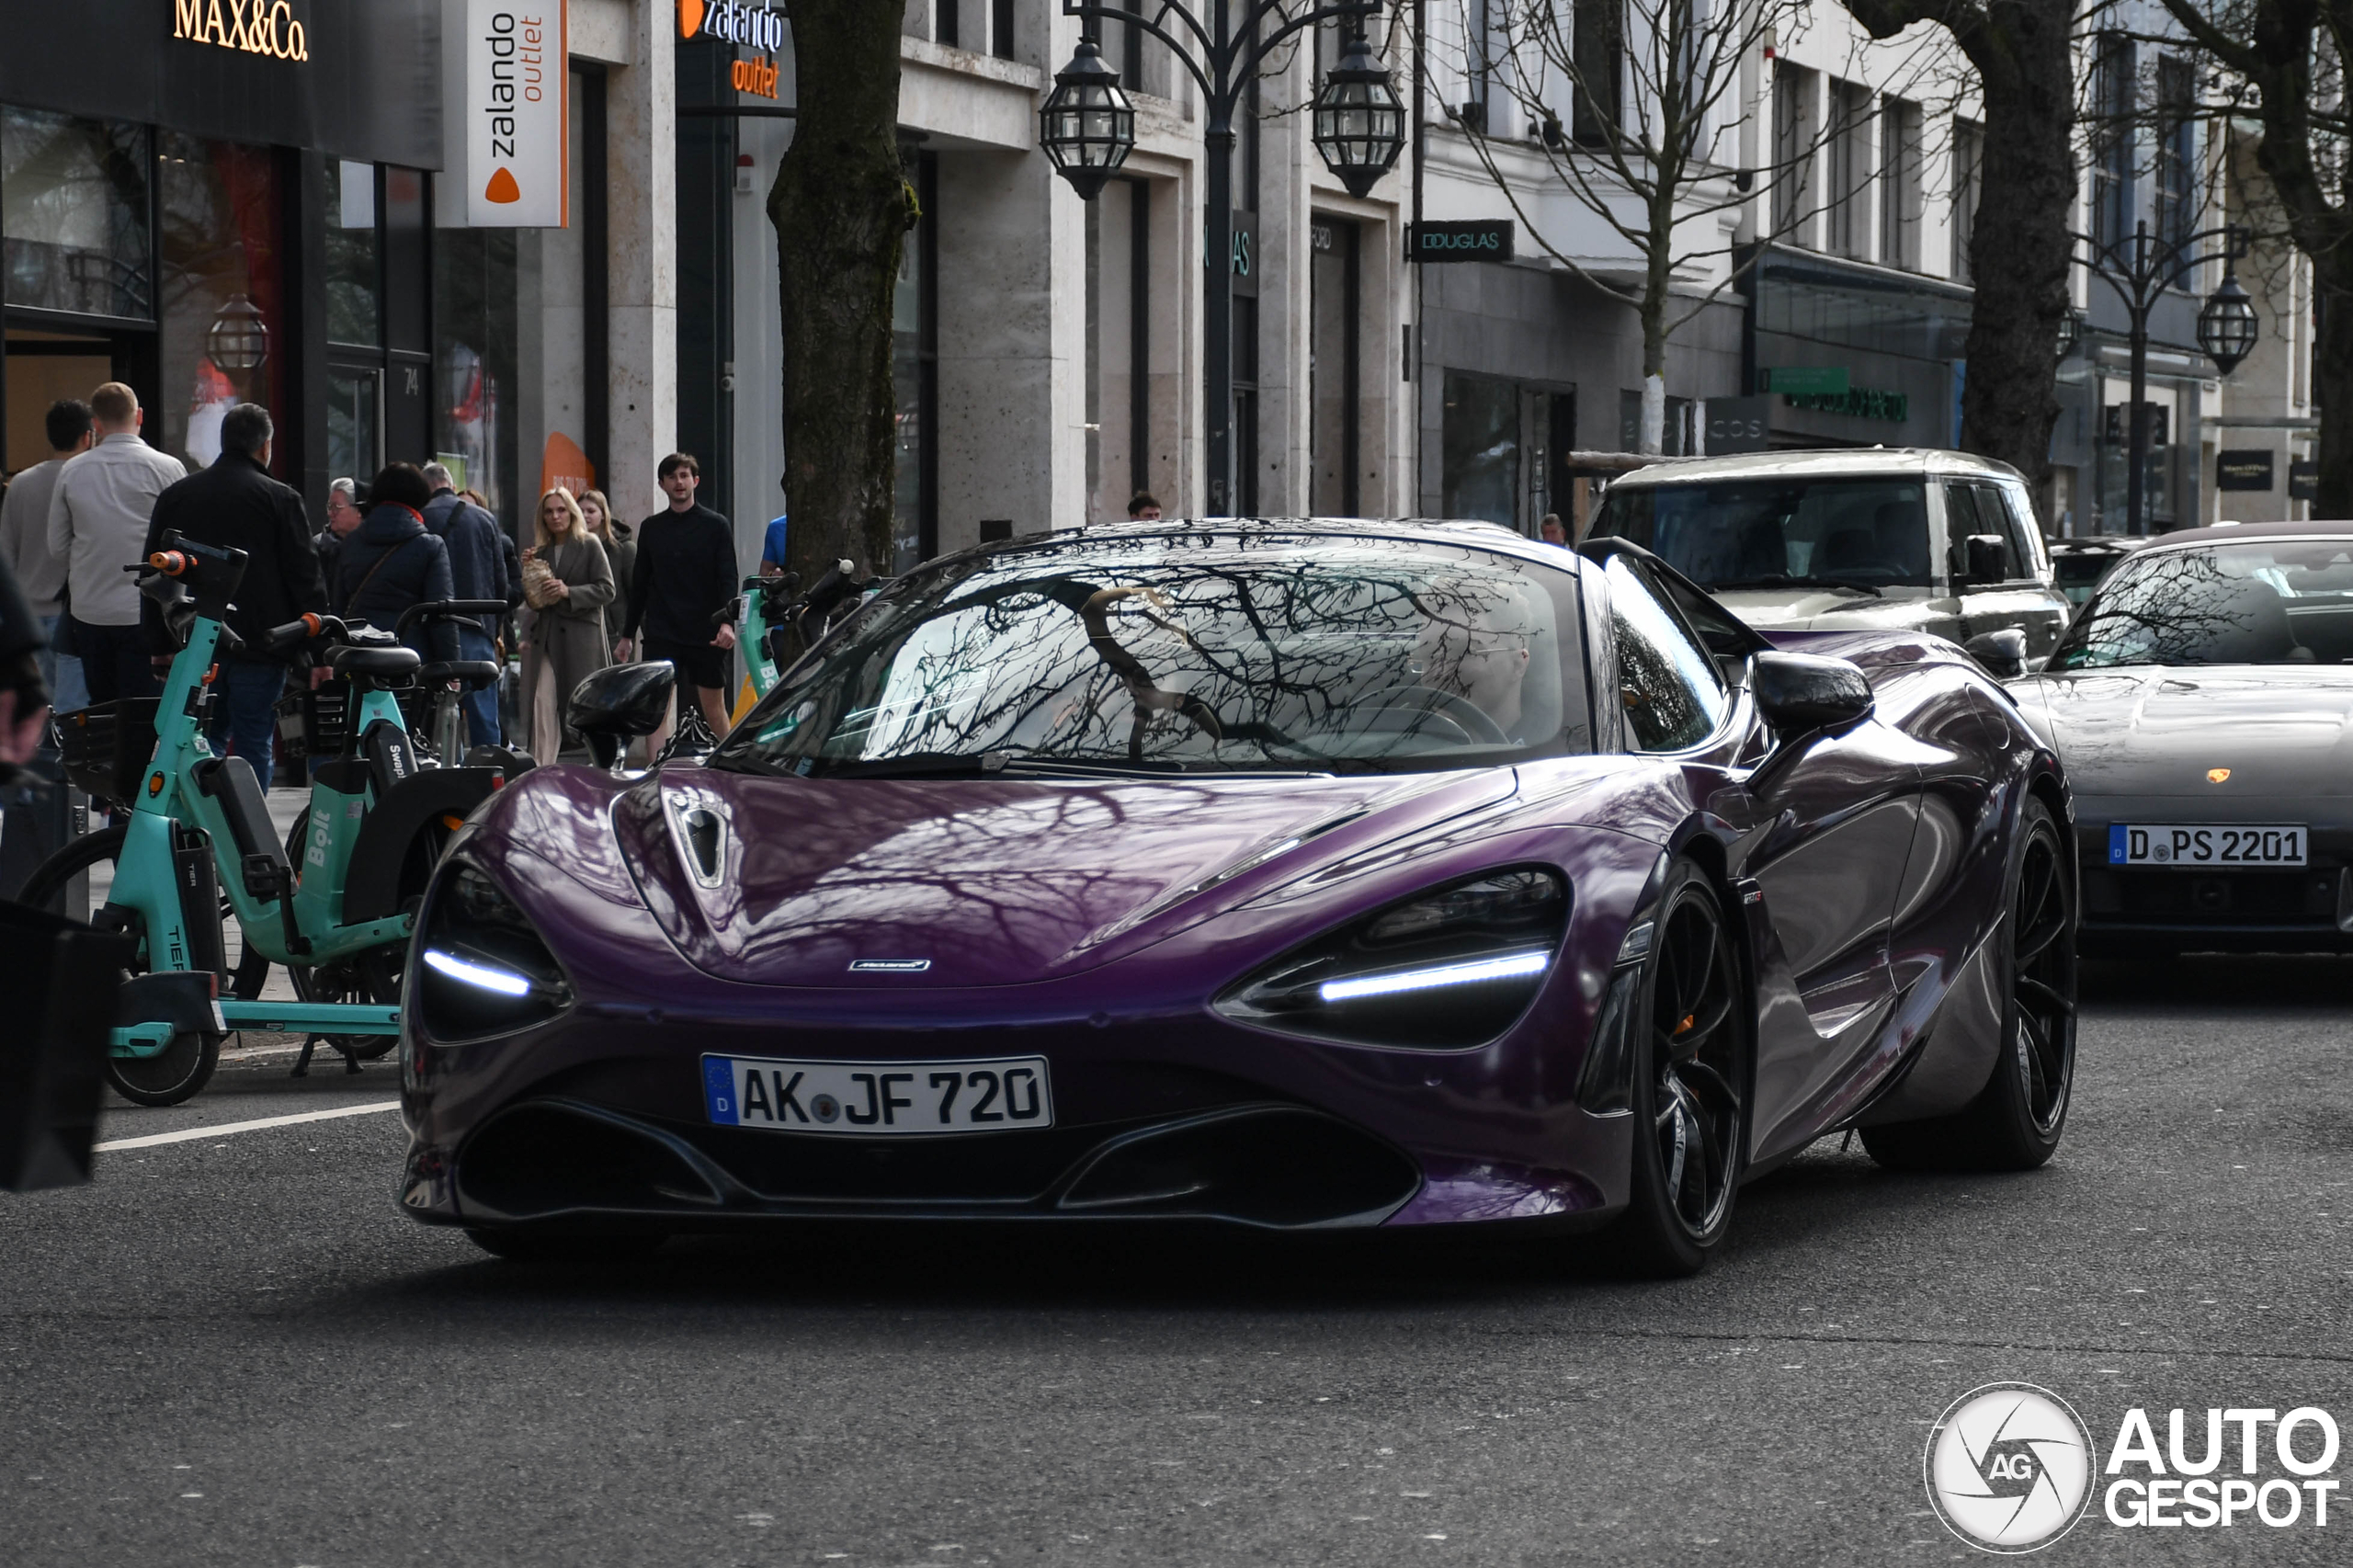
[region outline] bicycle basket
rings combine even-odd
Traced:
[[[126,804],[136,799],[156,748],[158,698],[122,699],[59,716],[56,724],[63,769],[71,784],[94,799]]]
[[[290,692],[275,704],[280,742],[289,758],[337,756],[345,749],[350,689],[347,681],[331,680],[316,689]]]

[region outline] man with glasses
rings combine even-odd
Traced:
[[[325,525],[313,537],[326,582],[331,587],[337,581],[336,565],[343,541],[363,520],[362,511],[357,501],[358,481],[349,477],[339,477],[331,482],[328,493]]]

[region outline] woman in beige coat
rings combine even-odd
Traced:
[[[564,703],[574,687],[595,671],[611,664],[612,636],[606,624],[606,610],[615,598],[615,579],[603,545],[586,527],[581,508],[568,489],[558,486],[540,498],[534,547],[523,552],[528,619],[523,678],[529,707],[534,756],[547,762],[568,753],[585,754],[584,738],[561,727]]]

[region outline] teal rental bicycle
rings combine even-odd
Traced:
[[[746,691],[740,693],[734,718],[739,719],[751,703],[767,695],[782,674],[829,630],[829,618],[842,603],[881,587],[881,579],[860,585],[855,578],[853,562],[844,559],[822,574],[805,595],[797,592],[801,581],[796,574],[744,579],[740,597],[715,619],[738,624],[738,650],[745,665]]]
[[[495,767],[421,767],[392,692],[425,679],[461,679],[479,673],[467,664],[426,666],[390,632],[313,615],[271,632],[273,648],[315,638],[327,645],[326,662],[352,687],[342,753],[318,768],[293,857],[279,841],[248,761],[214,756],[204,737],[216,656],[235,642],[222,619],[244,574],[245,552],[189,542],[172,533],[140,571],[140,592],[157,602],[180,645],[160,699],[120,701],[63,717],[58,727],[69,775],[82,790],[119,805],[118,824],[74,842],[35,870],[19,897],[40,907],[102,862],[112,862],[113,881],[93,924],[132,935],[140,954],[118,1012],[107,1076],[118,1092],[140,1105],[176,1105],[205,1086],[230,1029],[250,1028],[382,1040],[387,1049],[398,1033],[398,986],[415,908],[446,839],[506,778]],[[257,994],[268,962],[288,965],[304,999],[267,1002]],[[241,929],[245,960],[232,975],[224,957],[226,918]]]

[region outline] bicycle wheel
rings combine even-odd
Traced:
[[[156,1055],[137,1058],[108,1055],[106,1065],[106,1079],[124,1098],[143,1106],[160,1107],[180,1104],[200,1091],[216,1070],[222,1034],[188,1031],[177,1035]],[[119,825],[86,835],[65,846],[37,868],[18,893],[21,903],[42,908],[64,891],[74,876],[106,867],[110,876],[128,833]],[[144,972],[145,964],[134,959],[133,972]]]

